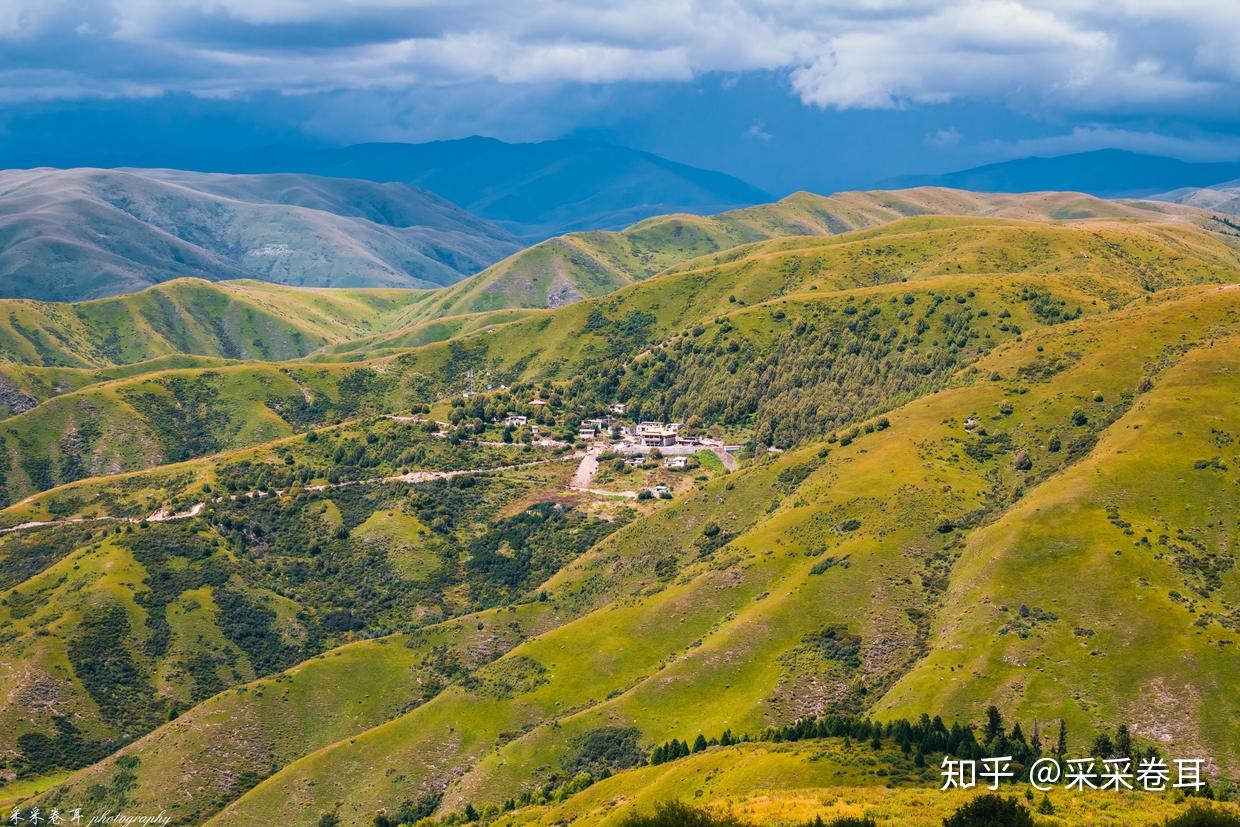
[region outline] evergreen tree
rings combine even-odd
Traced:
[[[1055,751],[1055,755],[1061,759],[1067,753],[1067,747],[1066,724],[1065,720],[1061,719],[1059,729]]]
[[[1130,732],[1127,724],[1120,724],[1117,730],[1114,746],[1116,755],[1120,757],[1134,758],[1132,741]]]
[[[706,739],[703,734],[699,733],[693,744],[692,751],[694,754],[705,750],[708,745]]]
[[[1101,732],[1095,739],[1091,748],[1091,754],[1099,757],[1106,758],[1112,757],[1116,755],[1115,747],[1110,737],[1106,732]]]
[[[989,744],[994,739],[1003,735],[1004,731],[1001,714],[996,705],[991,705],[986,709],[987,721],[985,732],[985,743]]]

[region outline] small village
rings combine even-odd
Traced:
[[[630,415],[631,407],[627,402],[613,402],[603,410],[569,413],[555,396],[549,401],[537,396],[526,400],[508,394],[506,407],[493,395],[485,406],[478,405],[482,396],[467,393],[454,405],[450,427],[483,436],[495,434],[504,442],[519,442],[546,447],[575,447],[582,459],[570,485],[575,490],[602,495],[667,499],[674,493],[667,474],[643,475],[647,482],[637,490],[595,487],[642,471],[693,472],[705,463],[721,472],[736,470],[742,445],[727,443],[716,434],[708,434],[679,422],[637,418]],[[502,386],[494,390],[507,395],[510,389]],[[446,426],[441,435],[449,435]]]

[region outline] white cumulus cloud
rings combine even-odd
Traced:
[[[792,91],[807,105],[837,109],[885,109],[958,100],[1000,101],[1032,112],[1049,108],[1090,112],[1177,110],[1199,113],[1235,104],[1240,77],[1240,3],[1195,0],[667,0],[276,0],[3,0],[0,4],[0,99],[148,94],[157,89],[214,97],[257,91],[298,92],[486,83],[527,85],[683,82],[711,72],[786,71]]]

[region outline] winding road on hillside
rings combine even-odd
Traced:
[[[145,522],[164,522],[191,518],[199,515],[208,504],[249,497],[279,496],[287,493],[287,489],[277,489],[272,492],[254,491],[232,494],[196,503],[184,511],[174,512],[161,508],[144,518],[104,515],[86,518],[70,518],[46,521],[31,521],[0,529],[0,535],[39,528],[62,525],[76,525],[100,522],[117,522],[134,524]],[[437,479],[447,479],[465,475],[512,471],[580,457],[580,452],[563,457],[557,457],[516,464],[475,469],[460,469],[449,471],[414,471],[400,475],[379,477],[308,486],[304,490],[317,492],[355,486],[388,483],[420,484]]]
[[[599,463],[598,458],[603,449],[595,445],[586,451],[569,483],[569,488],[575,491],[603,496],[618,497],[630,499],[638,499],[638,492],[625,490],[615,491],[590,487],[599,469]]]

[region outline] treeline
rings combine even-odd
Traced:
[[[998,707],[990,706],[984,724],[945,723],[941,716],[924,714],[915,720],[899,719],[882,723],[867,717],[829,715],[802,719],[792,723],[738,736],[729,729],[712,738],[699,733],[692,742],[673,738],[657,745],[643,757],[635,752],[639,731],[631,727],[604,727],[579,736],[572,745],[572,757],[565,765],[566,774],[552,774],[546,782],[500,804],[490,804],[480,810],[469,804],[462,810],[422,824],[446,826],[490,821],[502,814],[526,806],[563,801],[616,772],[641,765],[654,766],[676,761],[712,748],[747,743],[779,743],[829,739],[841,740],[850,749],[854,744],[877,751],[895,747],[909,760],[916,773],[938,765],[930,756],[948,755],[956,759],[973,760],[998,756],[1012,756],[1013,784],[1027,780],[1032,762],[1041,755],[1068,756],[1068,730],[1062,720],[1057,723],[1054,739],[1046,742],[1036,721],[1028,737],[1019,722],[1006,727]],[[1123,724],[1098,734],[1091,743],[1087,754],[1100,758],[1130,757],[1134,767],[1140,758],[1160,755],[1155,747],[1136,743],[1127,726]],[[374,823],[379,827],[394,827],[414,822],[393,820],[393,816],[380,816]],[[407,802],[400,812],[426,812],[425,802]],[[1201,797],[1214,797],[1214,791],[1207,786]],[[438,797],[430,811],[438,806]]]

